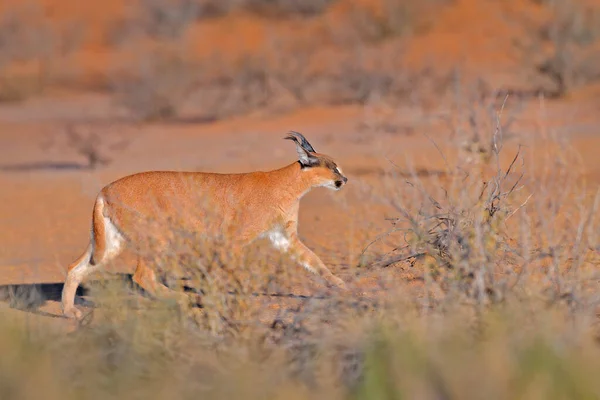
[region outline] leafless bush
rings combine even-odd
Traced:
[[[245,114],[268,107],[273,98],[273,79],[269,76],[266,55],[262,52],[246,53],[232,60],[224,60],[218,55],[202,60],[202,74],[193,94],[194,100],[203,118],[210,119],[218,119],[233,115]]]
[[[34,3],[21,7],[10,9],[0,17],[0,54],[5,63],[15,61],[27,61],[32,59],[45,58],[49,57],[53,52],[55,44],[55,38],[51,28],[43,15],[43,11],[38,4]],[[30,25],[37,25],[34,27]]]
[[[394,83],[394,77],[393,72],[383,70],[367,64],[370,60],[358,51],[357,56],[352,55],[349,61],[341,63],[338,80],[340,88],[336,93],[342,104],[343,102],[364,104],[370,100],[373,96],[384,97],[390,91]]]
[[[343,59],[321,64],[321,54],[316,51],[314,37],[279,37],[272,36],[264,48],[252,54],[247,53],[233,59],[214,56],[205,56],[201,63],[190,63],[185,52],[174,57],[151,51],[137,66],[133,65],[116,80],[116,87],[121,96],[120,103],[142,119],[166,118],[174,116],[182,103],[189,98],[189,104],[195,104],[199,114],[198,118],[209,120],[266,109],[274,105],[285,109],[286,93],[298,106],[320,103],[332,104],[355,103],[364,104],[379,97],[396,102],[407,97],[414,88],[418,73],[409,75],[400,63],[402,53],[400,43],[392,48],[378,49],[356,46],[350,51],[340,49]],[[178,62],[164,62],[160,59],[178,58]],[[429,79],[423,74],[418,79],[424,80]],[[173,47],[177,40],[170,40]],[[220,69],[215,70],[214,65],[219,65]],[[188,65],[193,65],[196,74]]]
[[[186,118],[209,121],[224,118],[235,115],[241,115],[267,109],[277,101],[278,89],[280,94],[284,82],[279,83],[278,79],[284,79],[285,73],[272,73],[269,55],[265,50],[252,53],[244,53],[234,58],[225,56],[218,53],[206,56],[194,63],[193,72],[194,78],[190,80],[184,97],[186,101]],[[286,86],[290,84],[290,90],[302,90],[304,89],[286,81]]]
[[[462,175],[463,191],[460,196],[469,196],[465,198],[455,198],[451,188],[446,193],[446,197],[438,200],[419,183],[408,181],[413,190],[419,191],[428,204],[423,204],[418,211],[414,212],[397,203],[398,209],[402,216],[392,220],[393,234],[402,233],[405,243],[398,244],[392,254],[374,264],[381,267],[408,260],[424,259],[424,280],[451,298],[466,297],[481,305],[505,300],[507,288],[513,284],[518,274],[512,259],[513,249],[509,248],[502,221],[518,210],[518,205],[510,205],[513,192],[520,189],[521,171],[516,178],[510,177],[518,163],[520,153],[517,153],[512,163],[504,170],[500,170],[487,182],[482,182],[470,176]],[[438,296],[434,296],[426,301],[442,301]],[[497,274],[505,278],[497,280]]]
[[[22,310],[34,309],[43,304],[45,300],[39,285],[15,285],[13,286],[9,286],[5,288],[6,294],[6,299],[3,299],[4,296],[0,292],[0,300],[9,300],[10,307]]]
[[[307,0],[303,1],[289,0],[242,0],[241,5],[243,8],[261,15],[274,16],[291,16],[298,15],[307,17],[317,15],[325,11],[335,0]]]
[[[264,107],[267,105],[271,97],[271,85],[268,74],[264,54],[245,54],[237,60],[233,68],[231,84],[230,89],[234,92],[233,96],[240,109],[248,111]]]
[[[82,124],[70,123],[65,126],[60,135],[53,137],[42,145],[43,149],[47,149],[59,146],[68,148],[75,151],[78,155],[84,157],[86,161],[84,167],[93,170],[102,166],[108,165],[112,160],[111,158],[116,152],[124,150],[129,144],[131,138],[123,136],[116,127],[112,126],[106,127],[96,126],[92,124]]]
[[[552,11],[552,16],[549,22],[542,28],[542,39],[551,43],[552,47],[550,55],[539,67],[540,72],[547,74],[556,82],[558,95],[562,95],[580,84],[600,79],[600,71],[597,67],[600,56],[600,50],[598,42],[600,38],[600,8],[591,5],[585,6],[576,1],[564,0],[554,0],[547,2]]]
[[[44,86],[38,77],[8,76],[0,76],[0,102],[19,102],[42,92]]]
[[[459,89],[454,93],[455,97],[450,114],[442,118],[450,132],[450,137],[465,154],[465,162],[469,163],[473,162],[477,163],[481,162],[485,164],[489,163],[497,149],[503,143],[515,136],[513,126],[520,112],[520,106],[514,105],[509,109],[505,109],[507,97],[499,91],[490,91],[484,81],[479,80],[468,90]],[[497,118],[499,108],[502,110],[502,119]]]
[[[129,143],[129,139],[123,137],[116,140],[107,140],[107,132],[100,132],[96,129],[92,127],[83,128],[72,125],[67,125],[65,132],[68,146],[74,149],[79,154],[85,157],[87,161],[87,168],[94,169],[102,165],[108,164],[111,160],[107,154],[108,153],[114,154],[115,151],[123,150]]]
[[[276,83],[287,90],[294,98],[298,105],[305,105],[307,102],[307,93],[315,83],[319,76],[312,61],[315,53],[315,42],[306,38],[297,39],[281,38],[274,36],[270,38],[268,70],[268,75],[274,79]]]
[[[186,99],[198,78],[195,65],[179,47],[159,47],[144,51],[136,57],[133,63],[127,66],[125,70],[116,70],[113,85],[117,103],[129,110],[134,118],[142,120],[150,120],[170,118],[176,116],[179,108]]]
[[[405,34],[411,32],[415,19],[414,10],[411,2],[406,1],[388,0],[382,1],[382,10],[367,9],[366,7],[353,3],[348,16],[348,21],[355,30],[358,39],[370,42],[376,42],[394,36]]]
[[[393,107],[414,97],[417,92],[424,96],[429,87],[434,87],[431,94],[437,96],[447,90],[449,82],[446,76],[434,76],[429,69],[413,72],[403,66],[403,47],[400,43],[383,49],[358,46],[351,50],[338,52],[332,57],[314,51],[315,41],[307,37],[298,38],[283,37],[270,39],[265,48],[255,53],[247,53],[233,60],[224,60],[216,56],[204,58],[200,64],[202,73],[194,91],[195,103],[202,104],[201,110],[210,117],[221,118],[228,115],[241,114],[276,107],[280,110],[285,108],[286,95],[295,101],[290,107],[312,104],[363,104],[375,102],[384,102]]]
[[[567,298],[577,298],[577,307],[593,307],[594,300],[587,296],[592,285],[590,264],[583,261],[591,255],[581,247],[586,239],[590,249],[597,239],[595,235],[577,239],[578,257],[572,254],[573,248],[564,240],[572,240],[591,223],[589,217],[597,205],[587,203],[569,207],[574,222],[563,226],[558,209],[567,205],[566,195],[550,195],[555,191],[563,193],[576,189],[566,181],[573,182],[575,158],[558,162],[547,175],[538,173],[535,178],[527,177],[525,172],[533,169],[532,163],[526,163],[520,145],[509,158],[503,156],[505,139],[513,121],[502,122],[506,108],[502,102],[493,114],[489,113],[489,103],[479,100],[476,106],[484,112],[467,114],[463,126],[486,138],[469,141],[477,149],[464,148],[448,159],[435,142],[431,142],[439,151],[446,167],[445,174],[424,179],[410,166],[405,186],[390,200],[400,217],[390,219],[392,226],[391,230],[382,234],[374,243],[385,244],[388,253],[372,266],[381,267],[396,264],[418,266],[425,286],[423,304],[425,308],[446,306],[448,301],[458,301],[480,307],[530,295],[531,281],[540,279],[546,283],[537,294],[552,302]],[[578,270],[582,273],[576,278],[568,275],[565,261],[572,258],[577,259]],[[534,235],[529,229],[541,225],[548,236]],[[545,269],[547,256],[552,258],[553,269]],[[399,174],[404,174],[403,169],[395,163]]]
[[[60,58],[67,57],[80,47],[84,39],[84,30],[81,24],[74,22],[65,23],[61,28],[55,27],[40,5],[36,2],[8,9],[0,18],[0,101],[14,101],[21,100],[42,91],[49,82],[53,74],[53,64]]]
[[[107,32],[107,41],[111,44],[117,44],[129,43],[133,40],[143,37],[147,37],[158,40],[164,40],[171,41],[181,39],[191,24],[195,22],[200,12],[200,3],[196,0],[137,0],[135,7],[131,11],[131,15],[125,17],[114,22]]]
[[[139,24],[144,33],[153,38],[160,39],[173,39],[181,37],[187,27],[196,19],[199,8],[197,2],[193,0],[139,0]]]
[[[216,17],[222,16],[226,14],[235,8],[241,0],[197,0],[199,11],[199,17],[200,19]]]
[[[401,46],[396,46],[384,49],[372,49],[357,45],[353,50],[345,54],[341,62],[336,62],[336,70],[326,72],[333,82],[329,101],[334,104],[345,103],[351,103],[366,104],[370,102],[384,101],[395,105],[408,98],[411,93],[418,85],[419,76],[410,72],[403,67],[403,50]]]
[[[136,6],[131,11],[131,15],[114,22],[107,32],[106,37],[107,42],[111,44],[118,44],[129,43],[136,38],[147,37],[159,40],[167,40],[171,41],[180,39],[191,25],[198,20],[222,16],[235,9],[244,9],[257,14],[273,17],[282,17],[298,15],[307,17],[322,13],[335,0],[307,0],[303,1],[287,0],[137,0]]]
[[[442,0],[431,0],[416,2],[405,0],[382,0],[368,5],[357,2],[351,2],[342,22],[342,26],[338,27],[332,34],[339,41],[352,43],[371,42],[378,42],[396,36],[412,35],[421,31],[427,26],[431,13],[436,12],[438,7],[445,5],[450,1]]]

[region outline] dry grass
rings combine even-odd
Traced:
[[[171,220],[172,239],[165,251],[148,259],[170,286],[188,291],[190,304],[148,298],[114,278],[91,285],[91,297],[97,307],[77,330],[67,336],[34,326],[25,327],[6,319],[0,330],[0,387],[4,398],[28,398],[42,394],[48,399],[125,397],[130,398],[265,398],[390,399],[403,398],[596,398],[600,393],[596,372],[600,366],[597,316],[598,298],[599,196],[581,183],[577,159],[563,142],[537,158],[537,164],[527,160],[532,145],[522,148],[503,142],[512,128],[505,118],[511,114],[504,98],[467,98],[456,107],[469,113],[451,123],[453,132],[478,130],[481,143],[490,143],[489,150],[472,152],[469,147],[438,147],[446,169],[442,175],[419,175],[410,163],[396,163],[397,172],[387,177],[383,187],[373,188],[373,201],[386,201],[399,217],[392,219],[392,228],[368,249],[377,261],[353,267],[350,294],[327,290],[313,284],[287,260],[276,257],[259,245],[243,252],[232,251],[218,238],[208,238],[186,230],[184,221]],[[548,141],[556,140],[546,131]]]
[[[239,2],[238,6],[249,11],[260,15],[272,17],[286,17],[295,16],[308,17],[318,15],[324,12],[332,4],[337,0],[308,0],[304,1],[286,0],[243,0]]]
[[[371,201],[384,202],[392,213],[391,227],[368,245],[358,265],[351,265],[350,294],[323,289],[289,262],[258,246],[243,252],[228,252],[227,241],[204,237],[172,223],[173,242],[158,256],[145,254],[171,287],[189,293],[189,303],[150,298],[121,280],[109,279],[89,284],[95,308],[74,333],[67,334],[5,318],[0,328],[0,398],[167,398],[324,398],[329,399],[470,398],[598,398],[600,387],[595,375],[600,365],[597,324],[600,196],[580,179],[581,166],[567,145],[545,130],[526,132],[533,138],[544,137],[547,153],[529,156],[538,149],[534,141],[520,148],[512,114],[503,96],[481,97],[479,93],[458,100],[447,120],[448,146],[432,141],[445,168],[437,174],[423,174],[408,161],[393,161],[395,170],[373,189]],[[163,0],[141,1],[143,34],[160,39],[161,43],[115,75],[116,100],[138,119],[175,118],[194,90],[201,90],[204,114],[217,118],[271,107],[277,88],[283,87],[298,104],[394,102],[409,96],[412,78],[397,71],[400,60],[381,57],[384,51],[376,48],[347,53],[349,58],[334,71],[303,70],[302,65],[314,62],[310,43],[271,42],[272,50],[288,63],[274,66],[264,62],[271,54],[249,54],[225,65],[208,56],[201,68],[176,46],[194,20],[199,2],[181,1],[171,10]],[[378,42],[418,31],[421,23],[407,3],[387,1],[385,14],[354,15],[361,42]],[[71,143],[94,167],[104,162],[97,135],[70,132]],[[44,60],[46,47],[38,31],[19,57],[0,36],[1,58]],[[323,12],[331,2],[303,2],[276,2],[286,14],[313,15]],[[8,291],[4,294],[15,308],[35,308],[42,302],[35,292]],[[334,87],[328,98],[313,98],[313,85]],[[562,40],[562,27],[551,40]]]
[[[106,42],[111,45],[122,45],[143,37],[163,41],[181,40],[192,25],[205,19],[223,16],[235,10],[243,10],[254,14],[271,18],[309,17],[322,14],[334,0],[307,0],[303,1],[287,0],[144,0],[136,0],[127,16],[114,22],[106,34]]]
[[[373,2],[348,2],[344,17],[339,29],[332,33],[338,41],[345,43],[375,43],[396,37],[415,35],[426,31],[435,15],[444,7],[452,3],[452,0],[430,0],[415,2],[404,0],[382,0]]]
[[[148,38],[160,41],[177,41],[182,40],[188,30],[200,16],[203,10],[199,1],[193,0],[137,0],[129,11],[128,15],[113,22],[106,34],[106,40],[109,45],[121,45],[130,44],[142,38]]]
[[[60,27],[54,25],[39,3],[31,2],[8,9],[0,18],[0,101],[19,101],[40,93],[61,74],[55,66],[57,62],[65,59],[81,46],[85,37],[85,32],[82,25],[75,21],[68,22]]]
[[[320,27],[313,34],[291,35],[274,34],[254,53],[239,53],[234,57],[217,54],[207,54],[197,60],[190,56],[193,50],[173,50],[194,47],[187,36],[191,26],[197,23],[197,9],[207,6],[188,0],[173,3],[163,0],[145,0],[138,3],[131,16],[110,32],[110,43],[128,44],[127,54],[139,54],[125,62],[119,70],[111,74],[118,104],[125,106],[135,118],[156,119],[175,118],[183,108],[197,110],[196,119],[211,120],[258,111],[280,111],[309,104],[364,104],[377,99],[399,103],[427,81],[434,80],[425,73],[408,73],[402,64],[403,43],[394,43],[384,48],[378,47],[371,42],[383,40],[364,37],[364,33],[354,34],[363,26],[352,19],[359,15],[370,15],[371,10],[361,6],[331,27],[324,14]],[[384,1],[381,9],[368,19],[374,25],[380,24],[379,18],[385,18],[385,37],[402,36],[401,31],[414,29],[397,19],[422,18],[439,5],[437,0],[421,6],[408,5],[405,1]],[[272,13],[282,18],[291,15],[316,15],[324,12],[330,2],[243,2],[226,8],[249,8],[266,16]],[[411,10],[407,15],[402,14],[404,9]],[[393,27],[399,31],[387,32]]]
[[[141,120],[151,120],[172,118],[176,116],[182,105],[186,100],[198,79],[198,73],[195,63],[186,56],[185,51],[180,45],[157,45],[149,49],[136,52],[133,57],[134,69],[130,65],[115,70],[112,81],[116,104],[128,110],[133,118]]]
[[[542,40],[550,44],[551,50],[544,62],[539,66],[540,72],[546,74],[555,81],[558,95],[564,95],[580,86],[600,79],[600,70],[597,66],[600,58],[600,49],[598,42],[600,35],[600,9],[595,5],[581,1],[553,0],[545,3],[551,12],[551,16],[541,31]]]
[[[131,138],[118,133],[114,133],[115,127],[105,127],[101,128],[88,124],[87,126],[74,124],[67,124],[64,130],[64,134],[66,141],[66,146],[72,149],[86,160],[85,168],[92,169],[107,165],[111,162],[112,156],[127,147]],[[112,134],[109,136],[109,128]]]

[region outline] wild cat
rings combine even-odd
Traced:
[[[102,268],[128,246],[136,247],[149,236],[159,234],[160,230],[148,230],[144,220],[176,215],[189,223],[193,230],[210,234],[222,234],[217,231],[229,227],[235,234],[235,239],[238,243],[247,244],[260,237],[267,237],[275,248],[287,254],[309,271],[322,277],[330,284],[345,289],[344,282],[332,274],[319,257],[300,241],[297,234],[299,203],[301,198],[314,187],[325,187],[335,190],[341,189],[348,181],[341,169],[331,157],[316,152],[303,135],[292,130],[285,138],[294,141],[298,155],[298,160],[282,168],[266,172],[255,172],[231,174],[192,172],[158,171],[143,172],[124,177],[105,186],[98,195],[93,208],[90,243],[84,253],[68,267],[68,273],[62,293],[62,305],[64,316],[80,319],[83,313],[74,306],[75,294],[78,286],[87,275]],[[169,295],[174,291],[158,281],[156,273],[145,261],[139,255],[133,279],[136,283],[154,296]],[[219,224],[210,224],[207,209],[210,203],[210,214],[218,216]]]

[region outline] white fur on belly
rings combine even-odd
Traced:
[[[284,233],[279,230],[268,231],[267,235],[270,241],[275,248],[284,252],[288,250],[290,246],[290,240],[286,237]]]

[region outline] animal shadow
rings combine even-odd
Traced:
[[[7,302],[11,308],[35,314],[57,318],[67,318],[61,315],[52,314],[38,309],[50,301],[60,302],[64,285],[64,282],[54,282],[51,283],[17,284],[7,285],[0,285],[0,301]],[[91,293],[90,287],[102,285],[106,280],[93,280],[82,283],[77,289],[74,304],[91,308],[97,308],[97,305],[90,299]],[[152,296],[136,283],[133,280],[131,274],[120,273],[115,275],[112,280],[120,281],[129,289],[130,293],[151,298]],[[203,294],[202,291],[196,291],[194,288],[184,285],[183,289],[187,292],[194,292],[198,294]],[[198,307],[203,307],[199,301],[195,306]]]
[[[56,301],[60,303],[64,282],[54,282],[52,283],[17,284],[7,285],[0,285],[0,301],[8,302],[10,307],[16,309],[36,314],[59,318],[64,316],[47,313],[38,309],[49,301]],[[91,286],[98,282],[94,281],[90,281],[79,286],[76,292],[75,304],[87,307],[96,308],[94,302],[89,299]],[[117,278],[130,285],[131,289],[142,291],[132,280],[131,274],[118,274]]]
[[[42,161],[38,162],[25,163],[13,164],[0,164],[0,171],[7,172],[28,172],[48,170],[52,171],[53,170],[57,171],[64,170],[70,171],[87,170],[91,169],[88,164],[69,162],[61,162]]]
[[[6,285],[0,285],[0,301],[7,302],[11,308],[39,315],[55,318],[67,318],[62,315],[58,315],[43,311],[38,309],[50,301],[60,302],[64,285],[64,282],[55,282],[51,283],[18,284]],[[91,293],[90,287],[101,284],[107,281],[101,280],[92,280],[81,284],[76,291],[75,304],[85,307],[94,308],[98,306],[90,299]],[[123,283],[132,293],[146,297],[152,298],[153,297],[133,281],[131,274],[116,274],[115,278]],[[278,293],[254,292],[249,294],[253,297],[285,297],[295,299],[316,299],[321,300],[327,297],[322,295],[301,295],[289,293]],[[200,298],[204,295],[203,290],[199,290],[185,284],[182,287],[185,292],[199,294],[195,307],[204,308]],[[233,291],[227,291],[228,295],[235,296],[240,294]]]

